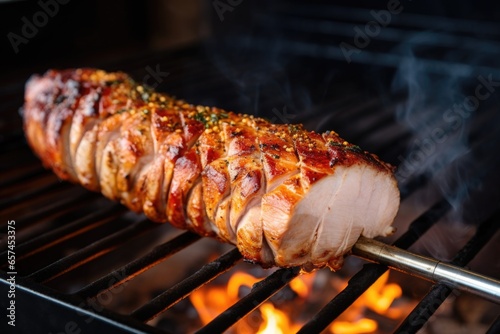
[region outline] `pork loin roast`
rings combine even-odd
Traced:
[[[27,82],[23,112],[25,132],[28,141],[45,166],[50,168],[62,179],[78,183],[91,190],[98,191],[157,222],[168,222],[176,227],[235,244],[246,259],[267,266],[301,266],[306,269],[328,266],[334,270],[340,267],[343,257],[361,235],[372,238],[393,233],[391,225],[399,207],[399,193],[392,167],[375,156],[345,141],[332,131],[321,134],[305,130],[301,125],[277,125],[260,118],[226,111],[213,107],[197,106],[154,91],[135,82],[123,72],[112,73],[91,69],[51,70],[41,76],[34,76]]]

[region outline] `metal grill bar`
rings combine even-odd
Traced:
[[[70,191],[68,195],[63,196],[59,196],[61,199],[47,204],[39,209],[35,209],[26,213],[25,215],[19,216],[16,220],[16,227],[23,228],[35,224],[40,220],[55,213],[60,213],[63,209],[67,207],[71,208],[76,202],[80,202],[85,200],[96,195],[86,191]],[[7,223],[5,220],[0,226],[1,229],[6,229]]]
[[[146,255],[129,263],[88,285],[75,293],[83,299],[93,297],[102,292],[118,286],[147,270],[179,251],[187,247],[201,238],[200,236],[190,232],[186,232],[165,243],[156,247]],[[121,277],[121,279],[117,279],[117,277]]]
[[[279,269],[263,280],[256,283],[252,288],[251,292],[225,311],[219,315],[208,324],[196,332],[199,334],[221,333],[227,330],[239,320],[252,311],[280,290],[292,280],[300,274],[300,268],[296,267],[292,268]]]
[[[213,261],[205,265],[195,273],[161,294],[148,303],[131,313],[131,316],[142,321],[148,321],[178,302],[202,286],[210,282],[236,265],[242,258],[242,256],[236,248]]]
[[[338,294],[328,303],[308,322],[296,333],[319,333],[324,330],[351,305],[373,284],[387,271],[387,267],[382,265],[369,263],[371,264],[365,264],[362,269],[353,276],[349,281],[347,287]]]
[[[415,242],[431,227],[448,212],[451,208],[451,206],[447,200],[443,199],[431,207],[428,211],[424,213],[411,223],[407,231],[396,240],[393,245],[397,247],[405,249],[410,247]]]
[[[91,304],[74,297],[49,288],[22,277],[16,277],[16,303],[22,304],[23,315],[27,315],[22,322],[16,322],[16,333],[49,333],[61,331],[68,332],[68,328],[73,328],[72,332],[89,333],[104,333],[109,334],[113,333],[120,334],[126,333],[143,334],[147,333],[166,334],[166,331],[154,328],[104,308],[97,310],[93,308]],[[6,295],[9,288],[8,277],[4,272],[0,271],[0,294]],[[73,327],[67,327],[70,322]]]
[[[19,244],[16,248],[16,255],[18,261],[29,256],[36,254],[46,249],[78,235],[103,224],[110,219],[118,217],[126,212],[126,208],[120,205],[115,205],[110,208],[96,212],[90,214],[46,233],[33,238],[23,243]],[[6,252],[0,254],[0,258],[6,259]]]
[[[402,333],[416,333],[451,293],[456,286],[445,281],[445,282],[434,285],[431,290],[419,303],[398,328],[395,332]],[[461,250],[457,254],[451,263],[458,266],[464,266],[473,259],[482,248],[491,238],[499,228],[498,223],[498,214],[481,225],[478,229],[475,234]],[[481,296],[500,304],[500,282],[497,281],[496,285],[490,286],[488,284],[490,290]],[[493,294],[490,297],[489,293]],[[492,296],[496,297],[493,300]]]
[[[71,210],[79,204],[88,200],[95,196],[94,194],[87,192],[79,192],[70,191],[59,194],[60,200],[52,201],[44,205],[39,209],[35,209],[24,215],[18,215],[16,221],[16,226],[20,228],[25,228],[36,224],[45,219],[54,215],[59,215],[70,210]]]
[[[69,183],[56,181],[57,182],[50,183],[37,187],[35,187],[30,190],[25,191],[18,195],[10,197],[0,201],[0,209],[4,209],[9,206],[15,205],[17,203],[24,201],[29,200],[35,197],[46,194],[46,193],[63,189],[67,189],[71,186]]]
[[[159,225],[155,224],[148,220],[145,219],[132,224],[119,231],[97,241],[86,247],[75,252],[70,255],[59,260],[47,266],[28,276],[31,279],[35,281],[44,283],[53,279],[84,264],[109,252],[122,243],[134,237],[144,233],[158,226]]]
[[[6,154],[0,154],[0,172],[5,173],[15,171],[21,168],[26,168],[34,165],[35,164],[39,165],[39,160],[35,159],[37,158],[33,156],[29,156],[27,150],[19,149],[15,152],[16,156],[16,161],[17,165],[14,166],[9,162],[13,154],[10,152]]]
[[[318,333],[327,328],[329,324],[347,309],[351,305],[379,278],[387,271],[387,267],[379,264],[365,264],[363,268],[350,279],[347,287],[338,294],[328,303],[307,323],[300,329],[298,333]],[[444,200],[434,205],[432,208],[416,219],[410,226],[407,232],[400,237],[395,243],[396,247],[406,248],[410,247],[414,242],[443,216],[450,208],[450,204]]]
[[[14,177],[13,177],[6,179],[0,181],[0,187],[6,187],[17,184],[18,183],[24,181],[30,180],[33,178],[39,177],[41,174],[48,172],[44,168],[40,166],[36,166],[35,168],[29,170],[29,171],[19,174]]]

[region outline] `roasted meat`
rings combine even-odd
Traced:
[[[124,73],[112,73],[91,69],[51,70],[41,76],[34,76],[27,82],[23,112],[25,133],[28,141],[45,166],[50,168],[62,179],[78,183],[91,190],[98,191],[157,222],[168,222],[176,227],[235,244],[246,259],[267,266],[301,266],[306,269],[328,266],[334,270],[341,265],[343,257],[360,236],[373,237],[391,234],[391,225],[399,206],[399,193],[392,167],[375,156],[345,141],[332,131],[321,134],[305,130],[301,125],[277,125],[256,117],[225,111],[214,107],[196,106],[157,92],[135,82]]]

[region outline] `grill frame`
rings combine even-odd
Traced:
[[[75,319],[94,319],[89,322],[77,322],[87,327],[81,329],[139,333],[166,333],[143,323],[186,297],[187,293],[209,282],[234,267],[242,258],[234,249],[201,267],[198,271],[164,292],[127,317],[105,309],[89,311],[83,307],[92,298],[124,283],[200,239],[189,231],[173,238],[142,257],[112,271],[72,294],[61,293],[42,284],[66,273],[72,269],[114,250],[123,239],[128,239],[159,227],[144,220],[125,227],[87,247],[55,262],[25,277],[16,276],[16,302],[26,305],[29,314],[35,314],[36,307],[29,304],[41,305],[48,311],[46,315],[59,312],[63,315],[56,322],[64,327]],[[50,173],[44,170],[29,151],[23,139],[17,116],[11,116],[4,128],[10,131],[0,141],[2,145],[1,157],[9,157],[14,152],[22,152],[19,160],[0,165],[2,176],[14,172],[15,177],[0,181],[1,187],[7,189],[45,177]],[[250,293],[199,331],[200,333],[219,332],[227,329],[240,318],[249,313],[285,286],[300,273],[297,268],[277,270],[254,287]],[[321,332],[344,311],[387,270],[386,266],[369,263],[349,280],[349,285],[327,304],[301,329],[300,333]],[[143,73],[144,65],[165,62],[164,57],[168,57],[168,68],[189,67],[191,72],[202,71],[204,79],[193,90],[203,90],[208,97],[215,89],[200,89],[204,85],[214,85],[220,87],[227,84],[226,80],[204,68],[211,61],[197,58],[198,48],[189,48],[175,53],[158,53],[120,63],[104,64],[100,66],[111,70],[117,68],[134,73]],[[62,242],[75,232],[78,236],[86,228],[92,228],[106,224],[103,220],[116,218],[126,212],[123,208],[111,204],[100,212],[90,214],[18,245],[15,249],[26,258]],[[394,243],[398,248],[407,249],[450,211],[451,205],[443,198],[415,219],[404,234]],[[452,290],[447,284],[437,283],[416,309],[396,331],[401,332],[416,332],[430,316],[429,305],[444,300],[441,296],[450,294]],[[75,190],[74,186],[53,180],[51,183],[0,201],[0,209],[6,209],[21,203],[26,206],[41,196],[61,190]],[[362,106],[356,99],[360,96],[354,95],[352,99],[346,97],[330,104],[326,103],[317,110],[318,115],[333,106],[345,111],[346,124],[366,112],[370,108],[378,109],[380,105],[376,99],[370,99]],[[22,219],[34,222],[50,217],[84,199],[95,199],[98,195],[82,192],[26,214]],[[484,239],[493,235],[487,227],[491,225],[491,219],[480,225],[477,236],[472,238],[464,249],[457,254],[453,263],[464,267],[485,244]],[[377,122],[369,124],[353,134],[353,138],[359,138],[377,131],[392,119],[391,107],[384,106],[385,115],[379,117]],[[405,143],[409,137],[404,133],[379,144],[377,152],[382,155],[385,150],[390,158],[398,155],[404,144],[394,146],[394,140]],[[403,200],[430,181],[423,175],[408,181],[402,190]],[[7,102],[2,106],[3,112],[22,100],[21,84],[14,94],[2,90],[0,94]],[[5,295],[9,288],[7,271],[0,270],[0,294]],[[43,318],[25,325],[43,329]],[[170,79],[174,82],[182,77],[182,71],[177,71]],[[117,272],[123,279],[109,284]],[[47,331],[54,329],[51,319],[46,324]],[[298,121],[305,120],[309,115],[298,115]],[[277,101],[268,101],[268,106],[275,106]],[[14,170],[23,168],[27,170],[16,174]],[[1,222],[1,229],[6,229],[5,222]],[[2,252],[0,256],[3,261],[6,254]],[[478,130],[471,137],[477,136]],[[491,328],[498,325],[498,320]]]

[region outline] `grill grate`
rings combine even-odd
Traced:
[[[294,278],[298,276],[300,272],[299,268],[288,268],[284,269],[280,269],[276,271],[263,280],[254,285],[250,293],[238,301],[238,302],[222,313],[204,327],[197,332],[200,333],[207,333],[222,332],[228,329],[242,317],[242,315],[246,315],[258,307],[262,303],[267,300],[284,287]]]
[[[444,284],[437,284],[432,287],[430,292],[426,295],[398,328],[396,332],[417,332],[434,312],[437,308],[452,292],[453,288]],[[493,235],[498,228],[498,215],[480,225],[480,226],[476,233],[469,241],[459,252],[455,257],[451,263],[460,266],[464,266],[472,260]],[[432,304],[433,308],[429,308]]]
[[[149,320],[161,312],[167,309],[183,298],[187,296],[193,291],[203,285],[208,283],[220,275],[232,268],[242,257],[240,253],[235,249],[223,255],[216,260],[207,264],[194,274],[177,284],[154,299],[149,303],[136,310],[131,314],[133,317],[143,321]]]
[[[136,221],[103,238],[26,276],[18,283],[20,287],[26,288],[26,292],[33,295],[29,298],[51,298],[60,299],[59,293],[48,289],[36,283],[45,283],[112,250],[124,241],[153,229],[158,226],[145,220]],[[74,308],[84,300],[95,297],[107,290],[115,288],[197,241],[201,238],[189,232],[185,232],[158,246],[145,255],[103,276],[71,295],[66,295],[61,300],[69,300]],[[129,325],[132,318],[144,323],[169,308],[195,290],[230,269],[241,260],[241,255],[234,249],[215,260],[203,266],[193,275],[183,280],[133,312],[130,316],[120,320]],[[296,268],[278,270],[256,285],[251,292],[200,330],[201,333],[221,332],[228,329],[242,317],[249,313],[289,283],[300,271]],[[22,243],[15,249],[19,261],[57,245],[67,239],[80,236],[86,230],[96,228],[109,220],[123,215],[125,209],[114,204],[104,209],[61,226]],[[301,333],[320,332],[343,312],[387,270],[386,266],[374,264],[366,264],[363,269],[351,278],[347,287],[332,300],[300,330]],[[414,221],[407,230],[394,244],[401,248],[408,248],[451,209],[450,205],[445,199],[433,206]],[[436,305],[436,297],[441,302],[451,293],[452,288],[443,284],[436,284],[397,331],[416,332],[431,314],[428,309],[429,304]],[[498,228],[496,216],[480,225],[476,234],[456,256],[452,264],[463,266],[468,263],[487,242]],[[54,206],[58,208],[66,206],[67,202]],[[8,276],[2,271],[3,281]],[[4,260],[7,255],[5,251],[1,255]],[[30,201],[23,198],[19,202]],[[50,215],[46,210],[45,216]]]
[[[153,298],[127,316],[105,309],[88,310],[87,306],[95,298],[106,291],[115,289],[177,253],[202,240],[199,236],[186,232],[175,236],[146,253],[115,268],[111,268],[90,283],[70,293],[64,293],[53,286],[63,282],[69,286],[73,271],[116,251],[126,243],[135,242],[139,236],[160,231],[161,226],[135,216],[130,218],[124,208],[74,186],[57,181],[51,173],[44,170],[33,156],[22,137],[20,119],[12,109],[22,104],[22,84],[16,83],[19,88],[14,95],[11,90],[0,91],[2,116],[0,144],[0,189],[1,231],[5,233],[8,219],[15,219],[17,231],[16,257],[19,267],[17,281],[19,308],[40,316],[18,325],[29,331],[35,328],[42,330],[62,329],[73,320],[82,328],[95,331],[165,333],[145,323],[187,297],[190,293],[228,271],[241,261],[241,255],[233,248],[215,260],[203,265],[194,273]],[[365,149],[379,153],[384,159],[397,164],[397,158],[406,148],[411,137],[410,132],[394,120],[395,111],[405,100],[404,96],[395,98],[389,103],[373,96],[360,96],[360,88],[340,84],[334,87],[338,93],[302,112],[295,110],[293,122],[302,122],[319,130],[326,130],[335,121],[334,128],[353,142],[362,142]],[[219,106],[249,112],[264,109],[272,116],[271,109],[283,107],[283,96],[271,81],[266,84],[257,106],[253,106],[238,93],[228,75],[211,66],[213,59],[197,48],[190,48],[174,53],[157,53],[125,62],[99,65],[110,70],[116,68],[131,73],[140,79],[144,74],[144,67],[159,64],[162,69],[172,72],[160,88],[200,104],[212,104],[214,95],[224,103]],[[283,288],[300,273],[298,268],[278,269],[254,286],[250,293],[198,331],[201,333],[223,332]],[[349,279],[349,284],[301,328],[300,333],[315,333],[324,330],[365,292],[388,268],[383,265],[369,263]],[[416,218],[393,244],[405,250],[415,243],[439,221],[453,210],[453,203],[441,198]],[[419,330],[437,307],[453,290],[450,286],[437,282],[396,331],[413,333]],[[497,213],[479,225],[476,233],[456,255],[452,263],[459,266],[466,266],[497,232],[499,217]],[[496,119],[493,110],[480,115],[472,121],[470,138],[472,151],[484,151],[489,139],[482,135],[484,126]],[[434,185],[431,175],[416,175],[403,184],[401,200],[406,201],[416,192]],[[1,242],[0,294],[5,295],[8,288],[6,264],[7,249],[4,237]],[[231,70],[242,71],[247,68],[258,68],[257,64],[242,61]],[[78,250],[65,254],[69,244],[78,245]],[[273,74],[273,80],[280,81],[282,73]],[[491,327],[492,333],[498,326],[498,319]]]

